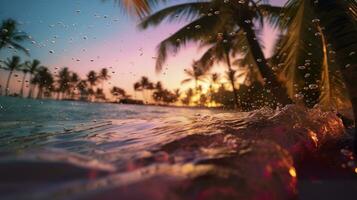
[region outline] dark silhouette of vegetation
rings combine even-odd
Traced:
[[[223,43],[222,48],[224,52],[221,57],[225,58],[226,62],[230,62],[229,53],[230,55],[229,43],[235,40],[240,41],[245,41],[246,45],[245,49],[238,49],[237,45],[234,46],[240,53],[249,58],[254,65],[258,68],[261,74],[265,79],[266,86],[274,95],[276,102],[283,104],[291,103],[283,85],[279,81],[273,70],[269,67],[264,55],[253,27],[253,21],[258,21],[262,27],[264,19],[275,18],[279,15],[279,8],[264,4],[260,4],[250,0],[246,1],[230,1],[212,0],[210,1],[185,3],[165,8],[145,18],[139,26],[144,29],[150,26],[155,26],[167,19],[171,22],[175,21],[179,21],[183,19],[192,19],[191,22],[164,40],[159,44],[156,68],[161,70],[169,51],[176,52],[183,46],[190,42],[195,42],[201,45],[214,44],[218,44],[221,39]],[[229,33],[229,38],[223,38],[224,33]],[[212,52],[215,52],[216,48]]]
[[[24,32],[18,30],[18,24],[15,20],[11,19],[7,19],[2,22],[0,29],[0,52],[2,51],[1,50],[7,47],[9,48],[13,48],[17,50],[19,50],[27,54],[28,55],[29,53],[27,49],[20,44],[21,43],[29,39],[30,37]]]
[[[31,82],[38,87],[38,92],[37,97],[38,99],[42,99],[45,95],[45,97],[49,97],[51,96],[51,92],[53,89],[54,78],[53,77],[50,71],[45,67],[40,67],[38,70],[38,71],[34,77]]]
[[[179,100],[180,96],[180,93],[178,89],[177,89],[172,92],[167,89],[163,88],[163,86],[161,82],[157,82],[155,86],[155,91],[154,91],[152,96],[154,101],[159,104],[166,104],[166,105],[175,103]]]
[[[10,60],[9,57],[6,61],[2,61],[2,63],[1,68],[9,71],[9,72],[5,87],[5,95],[7,96],[9,93],[9,89],[11,78],[15,70],[20,70],[23,65],[23,63],[21,63],[21,61],[20,57],[16,56],[13,56]]]
[[[154,84],[150,81],[148,77],[144,76],[138,81],[139,82],[134,83],[134,91],[141,91],[143,99],[147,104],[149,100],[146,93],[148,92],[146,91],[151,91],[155,89]]]
[[[111,94],[115,97],[117,102],[121,101],[119,100],[122,99],[126,99],[130,97],[126,92],[124,89],[114,86],[111,90]]]
[[[23,73],[23,77],[21,82],[21,86],[20,93],[19,92],[20,97],[23,97],[24,96],[23,92],[24,94],[24,89],[26,81],[26,77],[30,70],[30,66],[26,65],[28,64],[26,63],[22,66],[21,70]]]
[[[200,67],[199,67],[197,62],[194,62],[192,66],[192,69],[185,69],[184,71],[186,76],[188,76],[188,78],[183,80],[181,83],[181,84],[185,84],[190,82],[193,81],[195,86],[195,92],[197,93],[199,85],[199,81],[200,82],[204,81],[205,76],[206,78],[207,72],[205,71]]]
[[[35,59],[31,62],[26,62],[26,65],[30,66],[29,67],[30,79],[31,81],[33,78],[33,77],[37,72],[40,67],[40,61]],[[30,82],[29,90],[28,97],[28,98],[32,98],[33,97],[32,94],[34,89],[34,85],[33,85],[30,80]]]

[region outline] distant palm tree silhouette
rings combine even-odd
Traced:
[[[32,81],[34,85],[35,84],[38,85],[38,91],[37,98],[42,100],[44,92],[49,92],[51,91],[53,87],[54,79],[50,71],[45,67],[40,67],[37,72]]]
[[[26,75],[30,72],[30,68],[26,63],[22,66],[21,70],[23,73],[23,79],[22,77],[21,87],[19,95],[21,97],[23,97],[25,83],[26,81]]]
[[[20,70],[23,65],[23,63],[21,63],[20,57],[16,56],[13,56],[10,60],[9,57],[6,61],[2,61],[3,64],[1,68],[2,68],[9,71],[9,73],[6,84],[5,89],[5,95],[7,96],[9,93],[9,88],[12,75],[15,70]]]
[[[77,86],[80,80],[80,78],[78,74],[74,72],[71,72],[70,76],[69,85],[69,89],[68,91],[70,95],[71,99],[74,99]]]
[[[111,90],[111,94],[115,97],[117,101],[122,98],[127,98],[128,96],[125,90],[121,88],[114,86]]]
[[[98,82],[99,79],[96,72],[92,70],[93,71],[90,71],[87,75],[87,80],[90,86],[90,87],[89,91],[88,89],[90,97],[92,98],[95,92],[94,93],[94,88]]]
[[[89,93],[88,84],[86,80],[80,80],[77,85],[76,87],[78,88],[80,96],[80,100],[87,100],[88,96]]]
[[[145,91],[146,93],[146,90],[150,90],[154,89],[153,83],[151,83],[148,77],[144,76],[142,76],[139,82],[141,91],[142,91],[143,98],[145,102],[149,102],[148,101]]]
[[[23,52],[27,54],[28,55],[29,53],[27,49],[23,47],[20,43],[29,39],[29,36],[25,33],[18,30],[18,24],[15,20],[11,19],[8,19],[3,21],[1,26],[0,29],[0,52],[4,47],[9,47],[14,48]]]
[[[62,98],[66,98],[66,92],[68,95],[68,92],[70,88],[70,84],[71,72],[70,72],[68,67],[64,67],[58,72],[57,81],[58,86],[57,91],[57,99],[60,99],[62,93]]]
[[[194,92],[192,88],[189,88],[185,93],[186,96],[181,100],[183,104],[188,106],[189,105],[191,104],[191,100],[194,95]]]
[[[28,98],[32,98],[32,95],[35,85],[32,84],[31,81],[33,78],[33,77],[37,72],[40,67],[40,65],[41,65],[39,60],[35,59],[31,62],[27,62],[25,63],[28,67],[29,65],[29,70],[30,76],[29,81],[30,79],[30,86],[28,96]]]
[[[102,68],[99,73],[98,79],[99,77],[99,79],[102,83],[102,88],[101,88],[104,92],[104,85],[105,81],[109,80],[110,78],[110,76],[107,68]]]
[[[197,94],[198,86],[199,82],[204,80],[205,76],[207,75],[207,71],[204,70],[196,64],[198,63],[194,61],[193,66],[192,64],[192,69],[185,69],[184,71],[186,76],[188,76],[188,78],[184,79],[181,83],[181,84],[185,84],[193,81],[195,86],[195,91]]]
[[[141,86],[140,82],[135,82],[133,86],[134,92],[134,97],[136,100],[136,93],[137,91],[141,91]]]

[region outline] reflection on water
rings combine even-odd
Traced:
[[[106,104],[95,104],[76,102],[37,101],[5,97],[0,97],[0,148],[1,152],[0,165],[0,196],[10,199],[26,198],[47,199],[55,195],[59,198],[90,199],[179,199],[294,199],[297,192],[296,179],[299,175],[296,171],[294,163],[315,152],[322,146],[341,137],[345,131],[341,121],[333,112],[323,112],[318,109],[309,110],[295,106],[288,106],[278,111],[263,109],[248,113],[236,113],[211,110]]]

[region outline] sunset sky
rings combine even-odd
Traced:
[[[178,54],[169,58],[166,66],[160,75],[155,72],[155,65],[156,47],[159,42],[164,39],[184,24],[164,24],[157,28],[142,31],[137,29],[138,20],[124,14],[120,8],[111,1],[103,3],[102,0],[0,0],[0,21],[11,17],[21,23],[20,29],[32,36],[34,42],[27,42],[24,46],[30,50],[30,57],[22,55],[23,60],[38,59],[52,70],[66,66],[84,77],[89,70],[99,71],[103,66],[110,69],[112,78],[107,88],[115,85],[125,89],[133,95],[133,83],[143,76],[147,76],[153,81],[162,81],[166,87],[173,89],[181,86],[181,82],[185,77],[183,69],[190,67],[192,60],[199,57],[203,52],[192,46],[183,50]],[[266,47],[265,52],[268,56],[277,33],[267,26],[263,33],[263,40]],[[1,50],[0,59],[4,59],[14,54],[12,50]],[[0,70],[0,83],[4,89],[6,72]],[[271,4],[281,5],[287,0],[272,0]],[[12,85],[16,85],[17,79],[13,78]],[[177,2],[185,2],[182,0],[178,0]]]

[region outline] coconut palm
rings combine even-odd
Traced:
[[[22,51],[27,54],[29,54],[27,49],[23,47],[20,43],[25,41],[30,38],[27,34],[18,30],[18,24],[15,20],[11,19],[8,19],[3,21],[0,30],[0,50],[6,47],[12,47],[18,50]]]
[[[78,86],[76,86],[79,91],[81,101],[82,100],[87,100],[87,98],[89,93],[88,84],[86,80],[80,80],[77,85]]]
[[[68,67],[64,67],[58,72],[57,81],[58,88],[57,89],[57,100],[58,98],[59,100],[62,93],[62,98],[66,98],[65,94],[68,93],[69,93],[70,87],[71,72],[69,71]]]
[[[150,26],[156,26],[167,19],[171,22],[186,19],[190,20],[191,22],[170,36],[159,44],[156,69],[161,70],[169,51],[176,52],[190,42],[205,43],[221,33],[234,31],[236,33],[243,32],[236,37],[241,36],[239,40],[246,40],[248,45],[244,50],[252,55],[254,64],[258,67],[259,71],[266,80],[266,87],[270,89],[280,103],[289,103],[291,102],[287,95],[285,89],[278,80],[273,71],[268,65],[260,45],[253,27],[253,21],[257,21],[262,25],[264,17],[275,19],[281,9],[267,5],[258,4],[260,1],[256,2],[251,0],[241,1],[230,1],[212,0],[210,1],[204,1],[185,3],[165,8],[150,16],[144,19],[140,26],[144,29]]]
[[[36,85],[38,85],[38,92],[37,97],[38,99],[42,99],[44,95],[44,93],[49,92],[50,92],[53,87],[54,79],[48,68],[44,67],[41,66],[38,70],[38,71],[32,80],[32,83]]]
[[[102,68],[99,73],[98,77],[99,79],[102,83],[102,90],[104,90],[104,86],[105,80],[106,82],[109,78],[110,80],[110,74],[109,76],[108,69],[106,68]]]
[[[191,104],[192,97],[194,96],[194,92],[192,88],[189,88],[185,93],[185,97],[181,100],[183,104],[188,106],[189,105]]]
[[[210,84],[210,85],[213,89],[218,83],[220,79],[220,74],[218,73],[212,73],[209,80]]]
[[[240,106],[239,105],[239,100],[237,91],[236,86],[236,81],[235,76],[236,70],[232,68],[233,63],[231,61],[231,57],[236,57],[238,53],[243,53],[246,49],[244,48],[248,45],[246,40],[244,40],[244,37],[238,35],[243,35],[242,31],[237,33],[233,31],[235,30],[231,30],[230,34],[226,32],[217,34],[217,37],[211,39],[206,42],[201,44],[203,46],[208,46],[208,49],[198,61],[202,67],[203,67],[207,70],[211,69],[214,65],[216,63],[220,62],[224,62],[227,66],[229,74],[228,79],[230,82],[234,95],[234,99],[236,103],[236,107]],[[245,56],[251,56],[251,54],[247,51]]]
[[[195,88],[195,93],[197,93],[198,87],[199,82],[204,81],[205,76],[207,75],[207,71],[202,68],[202,67],[198,65],[200,64],[197,62],[195,60],[192,66],[192,69],[186,69],[184,70],[185,74],[188,78],[184,79],[181,83],[181,84],[185,84],[190,82],[194,82]]]
[[[74,99],[75,94],[77,87],[78,83],[80,82],[80,78],[78,74],[74,72],[73,71],[70,75],[69,84],[69,89],[68,91],[71,97],[71,99]]]
[[[126,11],[130,14],[132,14],[142,17],[150,13],[151,13],[152,9],[156,7],[157,6],[159,2],[166,2],[167,0],[124,0],[114,0],[115,3],[119,4],[120,7],[125,8],[125,12]],[[104,1],[109,1],[107,0],[101,0]]]
[[[325,27],[324,33],[326,34],[327,41],[332,44],[332,46],[336,52],[336,60],[339,65],[348,90],[353,107],[354,112],[354,116],[357,116],[357,90],[355,82],[357,79],[357,58],[356,54],[357,48],[357,11],[357,1],[327,0],[323,1],[315,2],[314,9],[318,15],[318,19],[321,20],[321,24]],[[354,148],[356,154],[357,152],[357,133],[355,133]],[[355,124],[357,124],[357,117],[355,117]]]
[[[92,70],[93,71],[90,71],[87,75],[87,80],[90,86],[89,95],[92,97],[93,96],[95,92],[94,93],[94,88],[98,82],[99,79],[96,72]]]
[[[122,98],[127,98],[128,96],[125,90],[121,88],[114,86],[111,90],[111,94],[118,100]]]
[[[135,100],[136,98],[136,93],[137,91],[141,91],[141,86],[140,82],[136,82],[136,84],[135,82],[133,86],[135,98],[134,96]]]
[[[105,101],[106,99],[106,97],[103,90],[99,88],[97,88],[95,92],[95,98],[98,99]]]
[[[8,77],[6,82],[5,91],[5,92],[6,97],[9,93],[9,90],[11,78],[14,71],[19,70],[20,70],[23,65],[23,63],[21,63],[20,57],[16,56],[13,56],[11,59],[9,58],[8,57],[6,61],[2,61],[2,63],[1,68],[9,71]]]
[[[29,68],[29,72],[30,76],[29,81],[30,79],[30,87],[29,89],[28,98],[32,98],[32,95],[35,85],[32,84],[31,81],[32,80],[34,75],[36,74],[38,69],[39,69],[41,64],[39,60],[35,59],[31,62],[27,62],[25,63]]]
[[[139,82],[138,82],[140,86],[140,89],[142,92],[143,99],[147,102],[147,98],[145,92],[147,90],[153,90],[154,88],[154,86],[152,82],[150,82],[149,78],[145,76],[142,76]]]
[[[21,84],[21,87],[19,95],[22,97],[23,97],[25,83],[26,81],[26,77],[29,72],[30,72],[30,68],[26,63],[22,66],[21,71],[23,72],[23,76]]]

